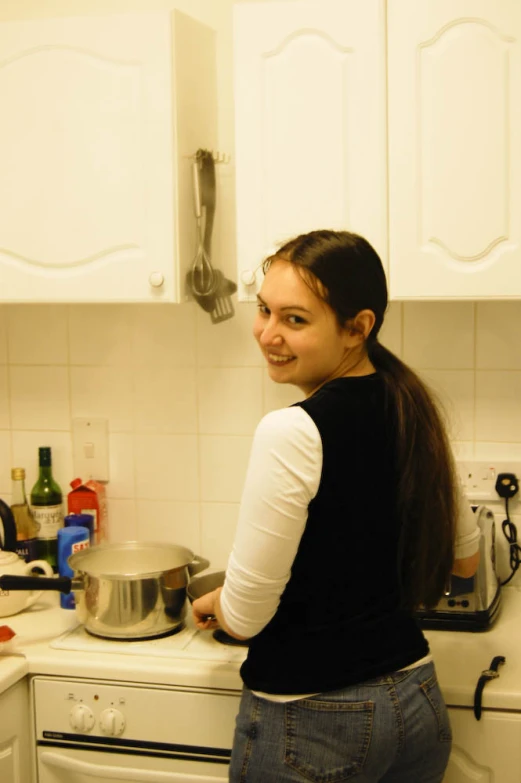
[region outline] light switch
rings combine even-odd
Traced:
[[[94,479],[101,481],[109,481],[108,421],[107,419],[90,418],[78,418],[73,420],[72,425],[73,453],[74,476],[83,480]]]
[[[84,445],[84,454],[85,458],[94,458],[95,456],[95,444],[92,442],[86,442]]]

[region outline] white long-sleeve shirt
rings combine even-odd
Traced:
[[[318,492],[322,468],[322,445],[319,431],[310,416],[300,406],[273,411],[262,419],[255,432],[240,508],[237,530],[226,573],[226,581],[220,597],[221,607],[226,624],[238,635],[248,638],[260,632],[275,614],[283,591],[290,577],[291,569],[306,523],[309,503]],[[457,528],[455,558],[466,558],[478,550],[479,529],[469,504],[461,494]]]

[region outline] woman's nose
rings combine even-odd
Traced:
[[[282,338],[278,331],[276,322],[272,321],[268,321],[265,325],[260,335],[260,341],[263,346],[278,345],[282,344]]]

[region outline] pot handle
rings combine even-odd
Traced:
[[[0,535],[0,550],[16,552],[16,525],[13,514],[11,509],[4,501],[0,499],[0,524],[3,529],[3,544],[2,539]]]
[[[5,590],[24,591],[29,590],[55,590],[67,594],[71,592],[72,588],[72,580],[67,577],[43,577],[23,576],[8,574],[0,575],[0,589]]]
[[[191,577],[196,574],[203,570],[207,569],[210,565],[210,561],[202,557],[195,555],[193,560],[188,564],[188,570]]]

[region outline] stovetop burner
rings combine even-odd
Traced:
[[[178,626],[161,634],[151,635],[152,636],[132,637],[128,638],[122,637],[114,637],[104,636],[101,634],[97,634],[85,627],[85,630],[88,635],[98,639],[103,639],[118,642],[130,643],[145,642],[169,638],[176,635],[185,629],[185,624],[181,622]]]
[[[154,638],[128,641],[104,638],[88,633],[81,624],[50,643],[52,648],[65,650],[145,656],[226,662],[242,663],[248,649],[242,645],[223,643],[214,638],[212,631],[202,631],[195,628],[189,619],[186,625],[176,633]]]
[[[213,634],[213,638],[220,643],[226,645],[242,647],[248,647],[248,640],[240,640],[233,637],[228,634],[223,630],[219,628],[215,630]]]

